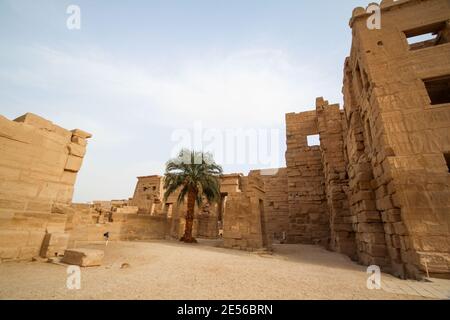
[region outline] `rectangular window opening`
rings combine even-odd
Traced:
[[[441,22],[409,30],[404,32],[408,42],[410,50],[417,50],[421,49],[435,46],[443,44],[450,42],[450,30],[448,22]]]
[[[316,135],[308,135],[307,138],[307,143],[309,147],[318,146],[320,146],[320,135],[318,134]]]
[[[428,79],[423,79],[426,89],[431,101],[431,105],[436,105],[450,103],[450,75],[441,77]]]

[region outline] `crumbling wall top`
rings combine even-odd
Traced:
[[[381,11],[386,11],[394,9],[397,9],[405,5],[409,5],[428,0],[382,0],[380,4],[379,4]],[[366,8],[361,7],[357,7],[353,10],[351,19],[350,20],[349,24],[351,28],[353,27],[353,23],[358,19],[363,17],[367,17],[374,13],[367,10],[370,6],[375,5],[379,5],[375,2],[371,2]]]
[[[59,126],[50,121],[35,114],[31,113],[27,113],[13,120],[14,122],[23,123],[34,127],[38,129],[47,130],[45,131],[53,132],[60,135],[69,137],[74,136],[86,139],[92,138],[92,134],[79,129],[74,129],[70,131]]]

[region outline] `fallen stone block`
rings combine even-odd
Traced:
[[[83,267],[96,266],[100,266],[102,262],[104,255],[104,251],[100,250],[92,249],[86,249],[81,248],[77,249],[70,249],[66,250],[62,262],[71,265],[77,265]]]

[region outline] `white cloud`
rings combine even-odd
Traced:
[[[204,128],[226,129],[231,128],[284,128],[284,113],[306,111],[313,106],[316,96],[321,95],[324,88],[333,88],[333,92],[342,85],[323,78],[320,66],[302,58],[294,59],[285,50],[251,49],[222,54],[212,51],[204,53],[202,57],[187,57],[168,66],[150,58],[143,64],[120,60],[100,50],[93,48],[49,48],[42,45],[23,48],[11,48],[2,55],[18,56],[18,64],[0,69],[0,84],[19,90],[16,96],[11,95],[11,101],[20,102],[20,109],[37,113],[64,127],[71,129],[77,127],[91,132],[94,136],[89,145],[88,152],[76,186],[75,201],[86,201],[95,199],[124,198],[132,195],[137,175],[162,174],[165,156],[170,156],[170,131],[181,128],[192,128],[194,122],[201,121]],[[285,146],[281,143],[277,154],[283,155]],[[237,171],[240,167],[229,166],[228,170]],[[162,128],[167,131],[163,134],[156,131]]]
[[[218,127],[231,126],[241,126],[260,127],[283,123],[285,113],[309,108],[314,102],[321,89],[329,84],[320,77],[320,66],[305,63],[294,60],[285,52],[278,50],[244,50],[226,55],[211,53],[197,59],[187,59],[181,63],[179,69],[169,74],[156,71],[149,65],[134,65],[127,62],[116,61],[102,52],[90,49],[80,51],[58,50],[45,47],[36,46],[27,49],[27,54],[34,63],[31,67],[22,68],[11,74],[2,74],[12,82],[41,89],[46,88],[62,94],[77,95],[97,103],[83,108],[106,108],[110,110],[126,108],[130,114],[144,122],[163,123],[176,128],[183,124],[200,120]],[[151,110],[151,117],[141,118]]]

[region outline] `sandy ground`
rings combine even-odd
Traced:
[[[245,299],[419,299],[419,296],[394,294],[380,290],[368,290],[366,286],[367,275],[365,267],[357,265],[345,256],[327,251],[319,247],[299,245],[277,245],[273,255],[264,255],[215,247],[205,242],[195,245],[187,245],[176,242],[163,241],[159,242],[123,242],[109,243],[107,247],[103,245],[92,245],[88,247],[105,249],[105,258],[102,267],[81,268],[81,290],[70,290],[66,288],[67,270],[66,266],[42,262],[10,262],[0,264],[0,299]],[[383,273],[383,279],[402,281]],[[123,263],[129,263],[129,268],[121,268]]]

